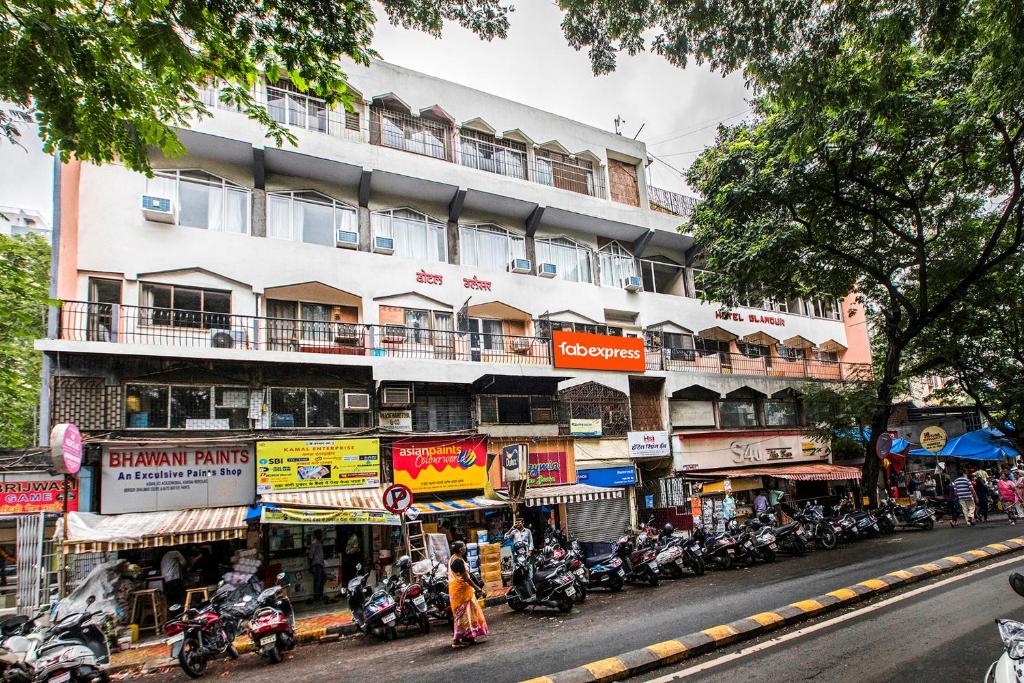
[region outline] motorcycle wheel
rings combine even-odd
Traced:
[[[229,659],[233,660],[237,660],[239,657],[239,653],[236,647],[231,643],[226,650],[226,655]]]
[[[794,538],[792,544],[793,554],[797,556],[803,556],[807,553],[807,549],[806,545],[802,539],[798,538]]]
[[[386,630],[385,635],[385,640],[392,641],[397,640],[398,636],[396,627],[391,627]]]
[[[609,584],[609,588],[610,592],[618,592],[622,590],[624,584],[621,578],[615,580]]]
[[[671,562],[673,563],[668,564],[666,569],[667,577],[668,578],[675,580],[682,578],[683,574],[682,569],[675,562]]]
[[[833,529],[826,527],[822,527],[822,529],[816,537],[819,546],[824,549],[831,550],[835,548],[838,542],[837,535]]]
[[[187,638],[183,643],[178,657],[180,668],[191,678],[198,678],[203,676],[206,670],[208,662],[207,658],[199,650],[199,644],[196,638]]]
[[[776,552],[770,548],[767,548],[762,551],[762,558],[764,562],[768,563],[772,563],[777,560],[777,556]]]
[[[690,568],[696,576],[701,576],[705,574],[706,569],[704,561],[702,557],[698,557],[690,564]]]
[[[425,614],[421,614],[419,617],[419,627],[421,634],[428,634],[430,631],[429,617]]]
[[[887,517],[883,517],[879,519],[879,524],[880,530],[883,535],[887,535],[895,533],[896,529],[894,524]]]
[[[586,601],[587,595],[587,589],[582,583],[578,582],[575,585],[575,593],[574,600],[576,604],[582,604]]]
[[[280,646],[276,645],[268,652],[267,656],[269,660],[272,664],[277,664],[281,662],[283,658]]]
[[[931,531],[934,527],[934,518],[928,517],[922,523],[922,529],[926,531]]]
[[[732,557],[726,554],[719,556],[716,560],[717,564],[717,568],[724,570],[729,570],[733,565]]]
[[[518,612],[523,612],[527,606],[525,602],[524,602],[516,596],[511,596],[508,600],[508,604],[513,611]],[[449,621],[453,620],[449,616]]]
[[[648,577],[647,582],[650,587],[658,587],[660,580],[659,575],[655,572],[650,572]]]
[[[567,596],[563,595],[559,600],[558,604],[558,608],[560,612],[564,613],[568,613],[572,610],[573,604],[573,600]]]

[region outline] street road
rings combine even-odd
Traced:
[[[761,612],[899,569],[1017,536],[1017,528],[995,521],[976,527],[951,529],[944,523],[931,532],[909,531],[828,551],[817,551],[803,558],[780,558],[778,563],[664,582],[657,588],[630,587],[618,594],[591,593],[586,603],[567,615],[551,612],[515,614],[505,607],[487,608],[486,615],[493,634],[487,643],[452,651],[448,629],[439,622],[428,636],[413,635],[388,644],[356,635],[335,643],[297,648],[283,664],[271,667],[250,654],[233,663],[221,661],[211,665],[207,677],[222,675],[254,682],[278,683],[283,680],[386,680],[390,682],[479,681],[502,683],[548,674]],[[915,619],[895,619],[896,629],[889,626],[889,615],[899,612],[899,607],[866,615],[862,625],[846,623],[820,636],[820,652],[828,642],[838,655],[829,659],[837,670],[862,681],[889,680],[879,659],[914,656],[910,646],[919,647],[921,673],[931,664],[974,670],[962,651],[970,643],[974,659],[987,663],[999,653],[998,638],[992,620],[1024,604],[1004,582],[1008,570],[982,575],[997,589],[953,587],[948,592],[957,598],[947,604],[940,596],[926,597]],[[787,654],[780,654],[770,667],[741,674],[759,680],[781,680],[802,674],[786,671]],[[154,675],[164,680],[187,680],[181,670]],[[865,634],[847,639],[846,632],[856,626]],[[976,674],[947,680],[978,680]],[[815,656],[807,655],[806,662],[810,673]],[[739,675],[724,670],[730,681]]]

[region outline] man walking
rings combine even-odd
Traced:
[[[965,474],[961,473],[952,483],[952,487],[964,515],[966,521],[969,526],[974,526],[977,499],[977,495],[970,481]]]

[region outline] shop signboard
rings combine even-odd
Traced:
[[[635,485],[637,481],[635,466],[624,467],[602,468],[577,471],[577,483],[600,487],[614,487]]]
[[[673,469],[678,472],[684,471],[794,463],[799,462],[818,462],[827,461],[830,450],[796,432],[737,432],[721,434],[682,434],[673,436]]]
[[[602,420],[598,418],[596,419],[570,419],[570,435],[577,437],[601,437],[603,429]]]
[[[541,444],[530,447],[527,459],[527,478],[528,486],[536,486],[559,485],[574,483],[574,474],[570,469],[571,458],[567,450],[554,444],[549,445]],[[507,486],[508,482],[504,476],[504,470],[502,470],[502,487]]]
[[[628,432],[628,449],[631,458],[663,457],[671,455],[670,434],[666,431]]]
[[[627,372],[645,372],[644,343],[643,339],[635,337],[623,337],[562,331],[553,331],[553,367],[558,368],[567,368],[601,370]]]
[[[257,479],[256,492],[260,494],[293,491],[378,488],[381,482],[380,463],[380,445],[378,439],[325,439],[302,441],[266,441],[257,443]]]
[[[74,424],[66,423],[61,423],[54,426],[50,433],[51,459],[55,472],[63,474],[77,474],[80,469],[82,458],[82,437],[80,431]]]
[[[399,431],[412,431],[412,410],[382,410],[378,412],[378,423],[381,428]]]
[[[39,512],[63,512],[64,479],[60,478],[46,478],[44,479],[30,479],[8,480],[0,482],[0,514],[34,513]],[[79,485],[77,477],[68,480],[68,511],[79,511]]]
[[[394,470],[394,483],[407,485],[413,493],[447,491],[484,488],[486,472],[486,449],[484,437],[475,436],[469,437],[417,438],[396,440],[392,444],[392,451]]]
[[[510,444],[502,448],[501,452],[503,475],[505,481],[510,482],[519,482],[527,476],[527,471],[526,466],[528,459],[529,447],[525,444]]]
[[[930,452],[939,452],[944,448],[947,442],[947,435],[944,429],[938,426],[930,426],[923,429],[919,437],[922,448]]]
[[[333,524],[364,524],[397,526],[401,524],[399,516],[385,512],[351,509],[318,509],[296,508],[281,508],[269,506],[262,506],[260,524],[288,524],[293,525],[316,524],[328,525]]]
[[[201,444],[166,444],[128,447],[106,446],[102,452],[100,514],[178,510],[198,508],[250,505],[254,499],[255,479],[254,447],[252,442]]]

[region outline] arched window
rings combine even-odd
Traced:
[[[156,172],[148,182],[148,194],[170,198],[177,208],[177,225],[205,229],[222,232],[248,234],[250,222],[250,191],[227,180],[200,170],[165,170]]]
[[[460,245],[459,254],[461,264],[492,271],[507,271],[512,260],[518,258],[526,258],[525,238],[499,226],[488,224],[460,226]]]
[[[374,212],[371,216],[374,237],[386,237],[394,239],[394,255],[406,258],[434,262],[447,262],[446,226],[432,217],[410,209],[393,209]]]
[[[598,254],[599,258],[601,285],[621,288],[626,278],[636,276],[636,262],[631,253],[617,242],[612,241],[599,249]]]
[[[321,193],[310,191],[269,192],[267,199],[267,236],[272,238],[299,241],[333,247],[337,244],[337,231],[358,232],[357,214],[355,209]]]
[[[551,263],[556,265],[558,278],[570,281],[592,283],[592,251],[588,247],[573,240],[563,237],[555,238],[541,238],[536,240],[536,248],[538,263]]]

